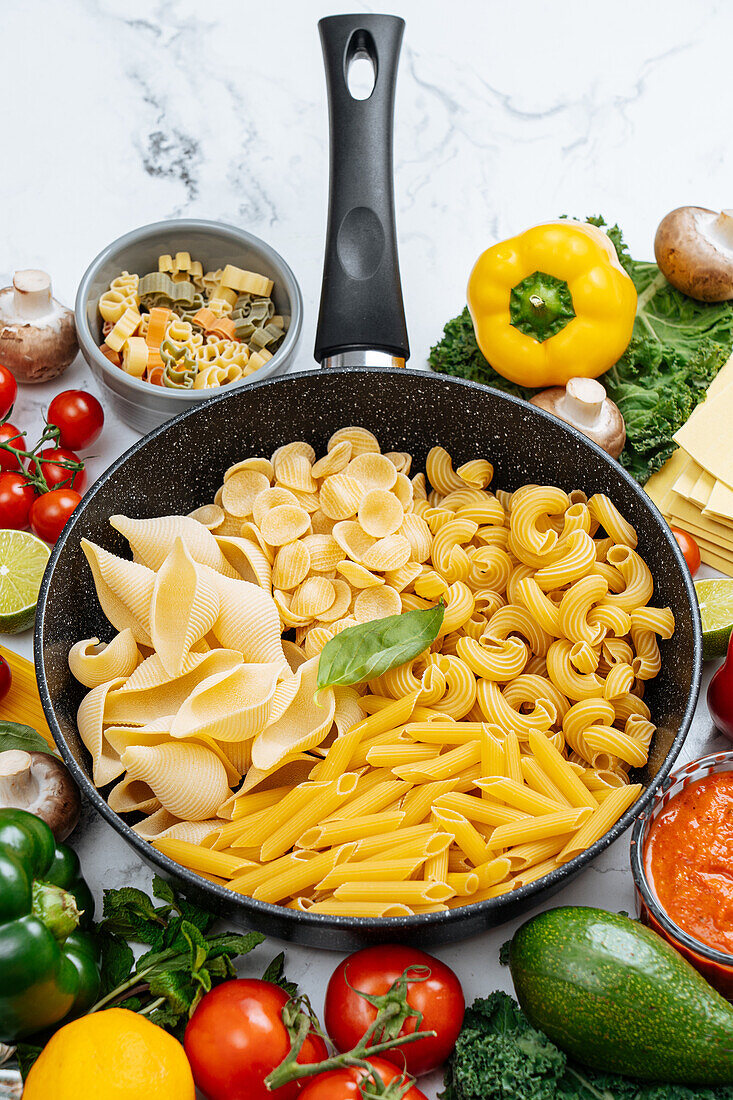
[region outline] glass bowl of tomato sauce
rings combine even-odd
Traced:
[[[630,854],[641,920],[678,949],[728,1000],[733,1000],[733,751],[724,751],[695,760],[672,772],[661,784],[650,807],[638,816],[633,827]]]

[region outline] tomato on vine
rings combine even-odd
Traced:
[[[30,524],[33,531],[39,538],[51,543],[55,543],[59,537],[68,519],[81,500],[81,495],[73,489],[57,488],[36,497],[30,508]]]
[[[0,426],[0,444],[8,444],[20,451],[24,451],[25,447],[24,436],[17,427],[6,420]],[[5,448],[0,448],[0,470],[17,472],[23,468],[23,462],[20,456]]]
[[[384,1057],[416,1076],[429,1072],[443,1063],[453,1049],[463,1021],[465,1003],[461,986],[455,973],[438,959],[415,948],[397,945],[380,945],[359,950],[341,962],[332,975],[327,988],[324,1019],[327,1032],[337,1049],[343,1052],[353,1048],[375,1021],[379,1007],[395,1006],[395,1017],[385,1025],[384,1037],[389,1038],[421,1031],[434,1032],[434,1035],[384,1053]],[[406,999],[401,1011],[397,1011],[398,998]]]
[[[0,364],[0,419],[6,417],[11,410],[15,402],[17,395],[17,382],[11,372],[5,367]]]
[[[299,1100],[362,1100],[363,1094],[360,1085],[369,1074],[365,1067],[351,1067],[324,1072],[306,1082],[299,1096]],[[402,1073],[391,1063],[380,1057],[370,1057],[367,1062],[379,1076],[385,1086],[402,1077]],[[427,1100],[425,1094],[413,1084],[402,1095],[402,1100]]]
[[[24,474],[12,472],[3,472],[0,476],[0,528],[9,528],[22,530],[28,528],[31,507],[36,499],[36,493]]]
[[[102,430],[104,422],[104,413],[100,402],[93,396],[81,390],[68,390],[56,395],[50,403],[47,414],[48,423],[56,426],[59,430],[59,446],[75,450],[84,449],[96,441]]]
[[[28,467],[29,474],[36,476],[41,473],[49,489],[61,488],[65,487],[81,492],[85,489],[87,478],[86,471],[78,455],[70,449],[59,447],[44,447],[38,453],[38,458],[30,460]]]

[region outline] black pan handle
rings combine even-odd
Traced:
[[[318,22],[327,80],[330,129],[330,178],[328,222],[321,299],[314,355],[324,365],[377,365],[383,363],[399,366],[410,356],[398,262],[393,191],[393,126],[395,83],[405,20],[389,15],[359,14],[327,17]],[[347,84],[349,66],[356,56],[370,58],[375,72],[374,87],[368,99],[354,99]]]

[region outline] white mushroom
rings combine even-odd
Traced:
[[[77,355],[78,345],[73,311],[67,308],[52,297],[50,276],[46,272],[30,269],[15,272],[12,286],[0,289],[0,360],[22,384],[42,382],[62,374]]]
[[[665,216],[658,227],[655,239],[655,256],[661,272],[674,287],[691,297],[702,301],[717,302],[733,298],[733,209],[718,212],[704,208],[687,206],[677,208]]]
[[[608,398],[602,384],[595,379],[584,377],[575,377],[570,379],[565,387],[551,387],[530,398],[532,403],[572,425],[599,445],[613,457],[618,458],[625,444],[626,430],[622,414],[615,403]]]
[[[58,842],[63,841],[76,825],[80,812],[80,798],[78,790],[68,770],[62,761],[49,753],[17,750],[0,751],[0,806],[24,809],[43,819],[49,826]]]

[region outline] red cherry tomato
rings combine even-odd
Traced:
[[[12,674],[8,663],[5,658],[0,657],[0,700],[5,697],[11,687],[12,679]]]
[[[66,522],[81,500],[81,495],[73,489],[59,488],[43,494],[35,499],[30,509],[30,522],[33,532],[40,538],[50,543],[55,543],[60,535]]]
[[[29,524],[29,514],[36,497],[35,491],[27,482],[24,474],[9,472],[3,472],[0,476],[0,528],[26,529]]]
[[[184,1045],[197,1087],[211,1100],[293,1100],[300,1090],[300,1082],[292,1082],[271,1092],[265,1086],[264,1079],[286,1056],[290,1049],[290,1039],[280,1016],[288,998],[287,992],[272,983],[254,979],[237,979],[221,984],[203,997],[186,1028]],[[306,1039],[298,1059],[302,1064],[319,1062],[328,1056],[326,1044],[315,1034]]]
[[[6,367],[0,365],[0,418],[5,417],[10,411],[16,399],[17,393],[17,384],[15,378]]]
[[[86,470],[72,471],[62,465],[61,462],[80,462],[79,456],[73,451],[65,448],[45,447],[40,452],[40,457],[47,459],[55,459],[59,462],[47,461],[42,463],[30,462],[28,469],[34,477],[39,465],[50,489],[66,487],[82,492],[85,487],[87,479]]]
[[[101,405],[95,397],[80,390],[69,390],[58,394],[51,402],[48,409],[47,421],[60,429],[59,446],[76,450],[87,448],[100,436],[104,422],[104,413]]]
[[[672,526],[671,530],[680,548],[691,575],[694,576],[699,568],[701,563],[701,558],[699,548],[694,538],[687,532],[679,528]]]
[[[405,1064],[409,1073],[416,1076],[429,1072],[443,1063],[452,1050],[462,1025],[465,1003],[461,986],[454,972],[439,960],[417,949],[399,945],[386,945],[366,948],[347,957],[335,970],[329,982],[325,1003],[325,1026],[330,1037],[340,1051],[350,1050],[356,1045],[376,1018],[377,1009],[356,991],[374,995],[384,995],[407,968],[427,967],[430,975],[426,980],[408,982],[407,1004],[424,1015],[419,1030],[436,1032],[436,1038],[429,1037],[383,1053],[383,1057],[401,1067]],[[409,1017],[399,1034],[409,1034],[416,1030],[416,1017]]]
[[[345,1069],[329,1071],[318,1075],[306,1083],[299,1096],[299,1100],[361,1100],[362,1094],[359,1088],[359,1083],[366,1075],[367,1071],[361,1067],[350,1067]],[[393,1065],[382,1058],[375,1057],[367,1060],[378,1072],[385,1084],[400,1076],[402,1072]],[[403,1100],[426,1100],[425,1094],[414,1085],[403,1095]]]
[[[6,421],[4,424],[0,424],[0,442],[5,443],[10,443],[15,447],[19,449],[25,449],[25,441],[18,428]],[[21,458],[4,449],[0,449],[0,470],[9,471],[17,471],[23,468],[23,462]]]

